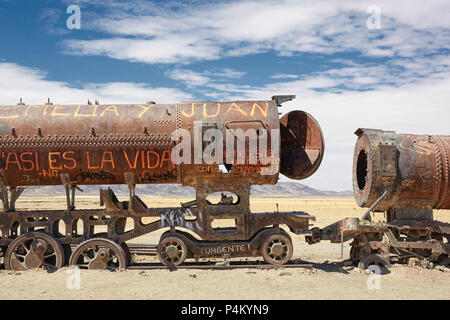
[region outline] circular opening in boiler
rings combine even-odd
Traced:
[[[367,170],[368,166],[367,159],[367,155],[366,153],[363,149],[359,154],[357,162],[357,167],[356,169],[358,186],[360,190],[364,190],[367,180]]]

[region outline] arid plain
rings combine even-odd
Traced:
[[[271,270],[249,269],[221,270],[153,270],[149,271],[131,270],[117,272],[101,271],[81,271],[79,289],[66,286],[72,275],[66,267],[50,274],[44,270],[20,272],[0,271],[0,280],[3,288],[0,292],[0,299],[190,299],[194,300],[209,299],[282,299],[433,299],[450,299],[450,270],[442,267],[436,267],[432,269],[394,265],[388,274],[382,275],[378,282],[357,268],[348,265],[345,261],[349,257],[350,241],[344,244],[344,261],[340,256],[340,244],[332,244],[325,241],[311,246],[304,242],[304,236],[291,234],[294,244],[294,259],[313,265],[313,269],[283,269]],[[317,218],[313,226],[323,227],[346,217],[359,217],[365,210],[358,207],[353,198],[341,197],[326,198],[320,197],[302,198],[252,198],[251,208],[253,212],[275,211],[277,202],[280,211],[306,211]],[[35,209],[64,208],[65,198],[21,198],[17,205],[18,209]],[[158,198],[142,197],[148,206],[158,207],[177,206],[182,202],[192,200],[187,198]],[[77,208],[98,208],[98,197],[86,197],[77,199]],[[157,232],[129,241],[133,243],[157,244],[161,232]],[[450,211],[435,211],[435,219],[450,222]],[[133,257],[139,261],[154,261],[155,258]],[[383,220],[383,214],[377,214],[374,220]]]

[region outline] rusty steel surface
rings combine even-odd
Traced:
[[[307,178],[316,172],[322,161],[325,147],[323,135],[320,127],[318,123],[312,116],[305,112],[301,111],[293,111],[283,116],[280,120],[281,140],[281,164],[280,172],[289,178],[298,180]]]
[[[398,134],[394,132],[368,129],[359,129],[356,133],[359,137],[355,148],[353,172],[353,180],[354,192],[357,203],[362,207],[369,207],[388,190],[387,196],[376,206],[375,211],[389,211],[389,220],[404,219],[432,220],[432,209],[450,209],[450,161],[449,157],[450,149],[450,136],[415,135],[407,134]]]
[[[300,112],[291,113],[282,118],[281,141],[288,141],[289,145],[281,145],[281,159],[276,159],[276,170],[270,174],[260,174],[266,168],[265,164],[231,163],[231,172],[225,173],[218,169],[218,164],[195,163],[176,165],[172,162],[171,151],[178,141],[170,139],[172,133],[180,134],[185,129],[193,136],[195,130],[219,129],[225,138],[225,129],[255,129],[280,130],[279,109],[274,100],[263,101],[209,102],[184,102],[177,104],[109,105],[32,105],[0,106],[0,172],[4,183],[9,186],[57,185],[62,184],[60,175],[67,174],[69,183],[80,185],[93,184],[118,184],[127,183],[125,173],[131,173],[134,183],[178,183],[195,186],[203,180],[217,180],[218,184],[241,180],[253,184],[275,184],[278,179],[280,161],[282,168],[281,172],[292,178],[304,179],[317,169],[323,155],[323,141],[319,125],[311,116]],[[248,153],[248,143],[243,151],[236,148],[235,152]],[[196,151],[192,143],[192,159]],[[299,160],[293,160],[291,155],[299,156]],[[268,139],[269,151],[272,142]],[[224,157],[227,152],[224,145]]]
[[[202,102],[183,102],[179,104],[111,105],[34,105],[0,106],[0,199],[3,203],[3,211],[0,215],[0,251],[4,253],[7,268],[17,270],[35,269],[39,267],[60,268],[62,260],[86,269],[123,269],[131,264],[131,251],[125,241],[162,229],[166,230],[156,248],[136,250],[142,254],[156,253],[160,261],[167,266],[178,266],[188,259],[252,256],[263,256],[267,263],[275,265],[285,264],[290,260],[293,250],[291,237],[278,226],[285,225],[295,234],[306,234],[313,217],[303,212],[268,212],[254,213],[250,211],[250,187],[255,184],[275,184],[280,173],[295,179],[303,179],[313,174],[321,163],[324,147],[321,128],[311,115],[300,111],[292,111],[279,119],[279,108],[283,101],[292,100],[293,96],[275,96],[270,101]],[[176,183],[196,188],[195,200],[184,203],[179,207],[159,208],[148,207],[135,193],[136,183]],[[67,210],[41,210],[19,211],[15,210],[15,202],[27,186],[61,185],[65,188]],[[75,193],[79,185],[98,184],[104,185],[127,184],[130,192],[128,201],[119,201],[110,188],[100,190],[100,204],[104,209],[75,209]],[[223,145],[223,157],[211,164],[205,158],[195,161],[197,154],[205,149],[205,135],[212,131],[225,138],[232,131],[232,160],[227,156],[228,140]],[[187,162],[173,163],[172,150],[187,142]],[[272,156],[273,163],[263,163],[260,146],[265,132],[267,133],[266,156]],[[250,153],[257,151],[257,163],[248,161]],[[55,259],[46,261],[48,250]],[[249,135],[239,136],[238,131],[254,133]]]
[[[360,129],[355,132],[358,137],[354,153],[353,184],[355,198],[359,206],[370,208],[360,222],[358,218],[356,231],[351,230],[353,240],[350,255],[352,261],[364,265],[371,259],[388,263],[391,259],[405,264],[410,258],[431,261],[446,265],[450,251],[448,241],[450,237],[450,224],[433,220],[433,209],[450,209],[450,161],[449,157],[450,147],[450,136],[399,134],[394,132],[370,129]],[[345,229],[344,220],[329,227],[316,231],[315,238],[310,238],[311,244],[322,238],[337,241],[339,231]],[[370,210],[386,212],[386,222],[371,222]]]
[[[311,245],[326,239],[332,243],[346,242],[353,239],[351,245],[350,258],[353,263],[357,265],[376,255],[383,257],[385,262],[396,261],[401,263],[405,263],[411,258],[418,258],[421,260],[433,261],[439,264],[447,265],[448,257],[450,254],[450,245],[448,241],[450,238],[450,224],[437,221],[409,220],[399,220],[389,223],[379,221],[373,222],[356,218],[346,218],[321,229],[314,227],[306,238],[307,243]]]

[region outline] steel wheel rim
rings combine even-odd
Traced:
[[[281,265],[286,263],[291,258],[293,251],[292,245],[288,237],[281,235],[273,235],[268,237],[267,237],[263,245],[262,250],[262,254],[266,262],[272,264],[277,265]]]
[[[49,270],[60,269],[64,263],[64,252],[60,244],[52,237],[43,233],[37,232],[33,232],[17,237],[10,245],[6,251],[4,261],[6,269],[19,271],[24,270],[33,270],[45,267]]]
[[[96,270],[110,270],[125,269],[126,265],[126,258],[122,248],[114,242],[106,239],[95,239],[88,240],[78,246],[73,252],[70,258],[69,264],[72,266],[76,266],[81,269]]]
[[[165,243],[162,249],[162,253],[161,253],[164,259],[169,262],[174,264],[179,262],[181,259],[184,253],[184,249],[183,248],[180,244],[175,241],[171,241],[166,243]],[[174,253],[173,255],[171,251],[176,251],[175,255]]]
[[[267,245],[266,250],[267,255],[273,260],[279,262],[286,258],[287,255],[289,250],[288,245],[283,241],[279,239],[274,239]]]
[[[174,237],[168,237],[170,238],[163,239],[160,243],[158,250],[158,255],[161,263],[170,266],[177,266],[184,262],[187,255],[187,250],[186,246],[182,240]]]

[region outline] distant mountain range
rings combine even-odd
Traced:
[[[291,182],[280,182],[275,185],[266,185],[252,186],[251,195],[255,197],[293,197],[316,196],[353,196],[353,191],[345,191],[339,192],[318,190],[299,183]],[[190,197],[195,196],[195,190],[190,187],[185,187],[175,184],[140,184],[136,186],[136,194],[140,196],[157,196]],[[65,196],[65,192],[63,186],[45,186],[41,187],[27,187],[21,197],[44,197]],[[76,191],[78,196],[98,196],[100,187],[107,189],[109,186],[80,186],[83,192]],[[121,196],[128,195],[128,187],[125,185],[112,185],[110,186],[116,194]]]

